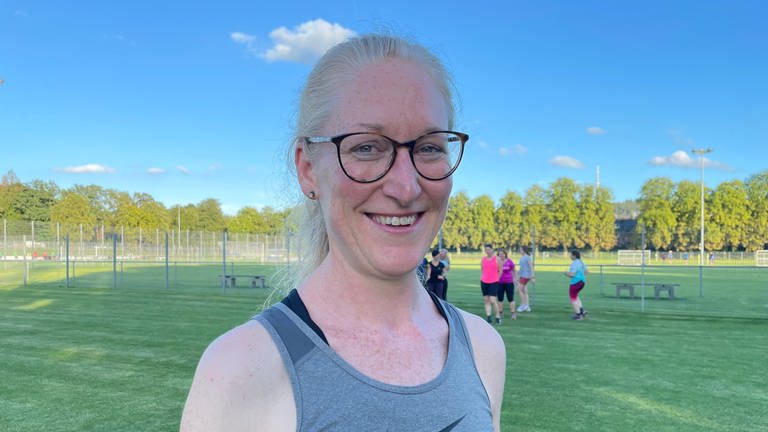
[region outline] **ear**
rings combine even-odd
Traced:
[[[299,183],[302,191],[305,196],[309,194],[312,191],[317,191],[316,184],[316,179],[315,166],[312,159],[308,153],[304,143],[298,141],[295,148],[294,161]]]

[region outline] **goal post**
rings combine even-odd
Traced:
[[[650,250],[618,250],[618,265],[638,266],[643,264],[643,256],[644,254],[646,264],[649,263],[651,256]]]
[[[758,250],[755,254],[756,266],[761,267],[768,267],[768,250]]]

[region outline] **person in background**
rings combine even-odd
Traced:
[[[568,271],[564,272],[565,276],[570,277],[569,294],[571,304],[575,313],[572,319],[575,320],[583,320],[586,315],[586,312],[583,307],[579,294],[584,287],[586,281],[585,277],[588,272],[587,268],[581,259],[580,251],[576,250],[572,250],[570,253],[570,258],[572,262]]]
[[[513,321],[517,319],[514,295],[515,287],[514,282],[516,278],[515,263],[509,258],[506,250],[502,248],[497,251],[501,267],[501,271],[499,279],[497,298],[499,314],[502,318],[504,315],[504,299],[506,294],[506,296],[510,313],[510,317]]]
[[[448,281],[446,276],[450,269],[451,265],[451,261],[450,256],[446,248],[442,248],[440,251],[440,261],[444,264],[443,275],[443,295],[442,299],[447,301]]]
[[[517,312],[522,312],[526,311],[531,312],[531,308],[529,302],[528,284],[535,281],[534,265],[531,256],[531,248],[527,246],[524,246],[520,248],[521,256],[519,262],[519,277],[517,286],[521,305],[517,308]]]
[[[485,244],[485,255],[481,260],[481,290],[483,297],[486,320],[489,323],[493,323],[492,313],[495,313],[495,320],[497,325],[502,323],[497,299],[498,289],[498,283],[501,269],[500,268],[498,257],[494,254],[494,250],[490,244]]]
[[[439,298],[444,299],[444,278],[443,274],[445,266],[440,260],[440,252],[438,249],[434,249],[431,254],[433,259],[429,263],[427,269],[427,290],[435,294]]]
[[[468,135],[454,131],[454,96],[450,78],[440,59],[420,45],[389,35],[354,36],[326,51],[310,72],[300,98],[295,131],[289,153],[303,199],[297,239],[305,252],[294,270],[288,272],[290,292],[282,300],[213,341],[200,359],[181,418],[181,431],[360,431],[371,430],[476,432],[499,431],[506,366],[506,349],[498,332],[481,319],[430,295],[417,280],[416,267],[444,221],[453,184],[451,176],[459,165]]]

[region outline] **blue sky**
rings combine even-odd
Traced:
[[[385,30],[410,36],[437,52],[455,76],[462,102],[457,128],[472,136],[453,188],[474,197],[487,193],[496,201],[510,189],[523,194],[534,182],[546,186],[561,176],[593,184],[599,164],[601,187],[609,187],[617,201],[636,198],[644,180],[658,176],[699,181],[699,168],[691,148],[713,148],[706,161],[705,181],[709,185],[744,178],[768,168],[768,3],[760,1],[521,1],[489,2],[237,1],[211,2],[89,1],[69,2],[0,0],[0,171],[13,170],[22,181],[53,180],[61,187],[90,183],[129,192],[147,192],[168,206],[217,198],[228,215],[245,206],[281,208],[293,204],[295,195],[287,195],[284,152],[300,86],[314,59],[331,43],[349,34]]]

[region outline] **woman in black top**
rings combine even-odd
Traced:
[[[440,260],[439,257],[440,252],[438,249],[434,249],[431,254],[432,258],[427,268],[427,290],[434,293],[438,298],[444,298],[444,279],[443,270],[445,266]]]

